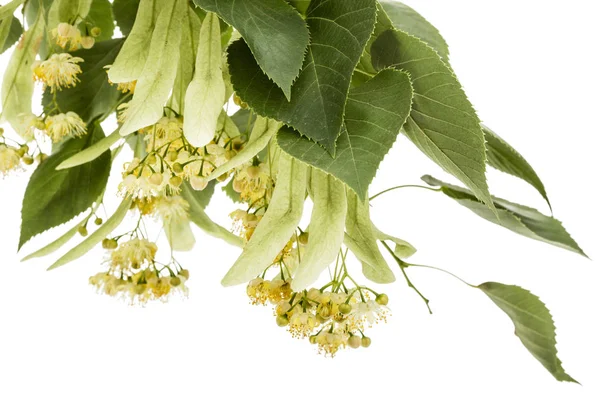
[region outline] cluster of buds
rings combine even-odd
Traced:
[[[69,51],[74,51],[80,49],[80,48],[89,49],[93,47],[95,43],[94,37],[99,36],[101,32],[99,27],[93,27],[90,31],[90,35],[83,36],[76,26],[63,22],[58,25],[57,28],[52,29],[51,33],[53,38],[58,46]]]
[[[36,161],[40,162],[46,159],[47,155],[38,150],[38,151],[32,151],[28,145],[17,142],[4,136],[4,129],[0,127],[0,175],[5,176],[14,171],[17,171],[23,168],[23,166],[27,166],[31,165]]]

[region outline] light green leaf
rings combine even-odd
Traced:
[[[20,37],[23,32],[23,28],[20,22],[16,17],[13,16],[9,18],[8,17],[0,21],[0,54],[3,53],[11,47],[18,41]]]
[[[119,53],[108,72],[109,79],[113,82],[118,83],[137,81],[144,69],[149,54],[156,16],[160,10],[166,10],[168,5],[172,5],[175,0],[166,0],[164,7],[159,7],[155,0],[141,0],[132,30],[127,37],[122,49]]]
[[[550,313],[545,305],[539,298],[528,291],[518,286],[506,285],[494,282],[487,282],[478,286],[497,306],[509,316],[515,327],[515,334],[534,357],[559,381],[578,382],[566,373],[557,354],[554,322]]]
[[[95,38],[96,42],[108,40],[112,38],[115,26],[112,6],[109,0],[93,0],[87,19],[94,27],[100,28],[100,35]]]
[[[223,110],[223,105],[225,101],[225,83],[223,78],[220,35],[219,20],[215,13],[208,13],[202,24],[196,60],[194,76],[186,91],[185,101],[187,105],[184,115],[184,132],[187,140],[195,147],[202,147],[208,144],[214,138],[219,116]]]
[[[282,125],[282,123],[262,117],[258,117],[255,124],[247,144],[232,158],[224,164],[214,170],[207,179],[211,180],[217,178],[224,173],[238,167],[251,160],[267,146],[271,138],[278,132]]]
[[[22,263],[29,260],[35,258],[43,257],[51,254],[59,249],[73,238],[77,234],[79,229],[81,225],[77,223],[75,226],[54,241],[40,249],[28,255],[21,260]]]
[[[114,144],[122,138],[117,129],[115,132],[108,136],[103,138],[92,145],[75,154],[61,163],[55,168],[58,170],[62,170],[78,166],[94,160],[103,155]]]
[[[180,53],[180,45],[182,29],[181,24],[187,4],[185,0],[166,0],[162,6],[152,37],[149,54],[136,86],[135,93],[127,111],[125,120],[119,132],[124,136],[155,123],[163,116],[163,108],[173,87],[177,72]]]
[[[336,258],[343,242],[346,216],[347,211],[346,190],[344,185],[334,177],[315,169],[311,169],[311,190],[314,204],[309,227],[309,240],[296,273],[292,281],[292,289],[297,292],[305,289],[317,280],[319,276]]]
[[[187,184],[184,184],[181,195],[190,205],[189,214],[190,221],[192,222],[208,234],[219,239],[221,239],[230,244],[241,248],[243,245],[242,239],[221,226],[212,221],[205,212],[203,208],[194,194],[195,191]]]
[[[395,141],[398,134],[410,112],[412,99],[412,88],[408,74],[394,70],[385,70],[364,84],[351,90],[346,107],[345,124],[337,144],[337,149],[335,159],[323,148],[316,143],[287,128],[282,129],[277,138],[278,143],[282,150],[304,162],[331,174],[348,185],[364,200],[369,186],[376,174],[379,165]]]
[[[19,248],[32,237],[51,228],[62,224],[68,221],[91,206],[105,189],[110,171],[111,161],[110,152],[106,152],[100,157],[90,163],[66,170],[57,171],[56,167],[65,160],[103,138],[104,134],[99,124],[95,124],[88,127],[88,135],[81,138],[67,140],[46,160],[40,164],[33,174],[28,184],[23,202],[21,232]]]
[[[347,190],[347,200],[348,204],[346,222],[346,234],[344,238],[344,243],[361,262],[363,269],[363,273],[366,278],[376,283],[390,283],[395,281],[395,277],[381,253],[377,244],[377,240],[370,217],[368,201],[362,202],[354,192]]]
[[[223,286],[230,286],[248,282],[272,264],[276,257],[288,242],[296,230],[302,216],[306,191],[307,167],[298,161],[286,155],[281,155],[279,163],[279,171],[275,188],[272,199],[267,210],[240,256],[222,280]]]
[[[195,238],[190,226],[190,221],[186,219],[171,219],[163,222],[164,231],[172,250],[182,252],[191,251],[196,243]]]
[[[54,28],[58,25],[58,22],[67,22],[73,24],[82,20],[87,17],[91,7],[92,0],[55,0],[59,19],[56,24],[49,25],[50,30]],[[50,18],[49,21],[50,24]]]
[[[398,258],[402,259],[406,259],[410,257],[416,253],[416,248],[406,241],[402,239],[389,235],[381,231],[373,224],[373,230],[375,237],[379,240],[383,241],[387,240],[391,241],[395,243],[394,253]]]
[[[24,0],[13,0],[8,3],[2,6],[0,6],[0,20],[3,20],[7,18],[12,16],[18,7],[26,1]]]
[[[489,128],[482,124],[485,135],[487,152],[487,163],[494,168],[498,170],[509,174],[519,178],[532,185],[546,201],[551,210],[551,206],[544,186],[542,182],[535,171],[522,155],[518,152],[509,144],[496,134]]]
[[[305,23],[297,11],[282,0],[259,0],[247,1],[225,0],[193,0],[197,5],[208,11],[215,12],[225,21],[237,29],[248,44],[254,56],[261,68],[283,92],[289,101],[291,94],[291,87],[299,72],[303,62],[305,52],[309,42],[309,33]]]
[[[336,151],[335,144],[342,128],[344,113],[352,75],[375,24],[376,0],[313,0],[307,12],[306,20],[310,28],[311,42],[302,71],[292,87],[291,101],[288,102],[284,94],[260,69],[247,45],[242,41],[235,42],[228,48],[228,58],[232,82],[237,93],[258,114],[281,121],[326,148],[332,154]]]
[[[373,64],[377,69],[392,67],[404,70],[410,74],[414,90],[414,98],[411,114],[404,128],[405,135],[425,154],[446,171],[455,176],[471,189],[475,195],[493,209],[493,205],[485,176],[486,162],[485,140],[478,117],[455,76],[438,55],[435,50],[417,38],[396,30],[387,30],[372,45],[371,51]]]
[[[122,222],[130,208],[131,204],[131,198],[127,198],[122,201],[120,205],[113,215],[108,220],[89,236],[78,245],[63,256],[48,268],[49,271],[65,265],[80,258],[86,254],[115,230]]]
[[[31,68],[36,56],[44,31],[44,13],[40,12],[34,23],[23,35],[20,45],[16,47],[12,54],[5,71],[2,83],[2,118],[8,121],[15,131],[19,131],[19,118],[22,114],[27,115],[31,114],[31,108],[34,85],[33,76]]]
[[[583,251],[571,237],[559,221],[552,217],[547,216],[534,209],[498,198],[493,196],[494,204],[498,212],[497,216],[484,205],[468,190],[445,183],[427,175],[421,178],[430,185],[441,187],[443,193],[486,220],[506,228],[524,236],[572,251],[587,257]]]
[[[230,116],[231,119],[237,127],[239,132],[245,135],[249,135],[253,129],[253,127],[257,118],[257,115],[251,111],[247,109],[240,109],[234,114]]]
[[[140,0],[113,0],[113,12],[117,25],[124,36],[128,36],[131,32],[134,24],[140,3]]]

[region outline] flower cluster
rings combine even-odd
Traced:
[[[100,33],[100,29],[96,27],[91,29],[91,36],[83,36],[77,27],[63,22],[58,25],[57,28],[52,29],[51,33],[53,38],[58,46],[69,51],[74,51],[80,49],[80,48],[89,49],[93,47],[95,43],[94,36],[98,36]]]

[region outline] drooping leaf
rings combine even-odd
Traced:
[[[190,221],[186,219],[172,219],[163,221],[163,228],[170,246],[173,251],[177,251],[184,252],[192,250],[196,242],[195,238],[190,225]]]
[[[131,198],[126,198],[121,203],[115,213],[96,230],[92,233],[79,244],[60,258],[47,269],[52,270],[65,265],[80,258],[85,255],[115,230],[122,222],[130,208],[131,204]]]
[[[402,259],[406,259],[410,257],[416,253],[416,248],[406,241],[402,239],[392,236],[383,232],[373,225],[373,229],[376,239],[383,241],[388,240],[395,243],[394,253],[398,258]]]
[[[11,18],[6,18],[0,21],[0,54],[4,53],[7,50],[11,47],[18,41],[20,37],[23,32],[23,28],[20,22],[16,17],[12,16]]]
[[[441,187],[443,193],[483,218],[524,236],[572,251],[587,257],[583,251],[572,238],[559,221],[552,217],[547,216],[534,209],[498,198],[493,196],[494,204],[498,212],[498,217],[475,197],[472,192],[462,188],[442,182],[430,176],[423,176],[423,180],[430,185]]]
[[[90,49],[81,49],[72,54],[85,60],[81,65],[82,73],[78,76],[80,81],[76,86],[56,92],[56,100],[58,105],[63,112],[72,111],[78,114],[87,124],[98,118],[104,118],[114,111],[124,95],[118,90],[116,85],[110,85],[104,67],[112,63],[123,45],[123,39],[113,39],[97,43]],[[42,101],[47,113],[53,108],[53,96],[48,88],[44,93]]]
[[[173,87],[176,76],[180,53],[179,51],[182,31],[180,23],[184,15],[187,4],[185,0],[168,0],[163,4],[153,33],[147,60],[138,80],[133,98],[128,108],[125,120],[120,131],[122,135],[126,135],[153,124],[163,116],[163,108]]]
[[[381,253],[377,244],[377,240],[370,217],[368,201],[364,202],[353,192],[349,190],[347,192],[347,202],[348,204],[346,222],[346,234],[344,238],[344,243],[357,258],[361,261],[363,272],[366,278],[376,283],[390,283],[395,281],[395,277]]]
[[[27,261],[34,258],[44,257],[53,253],[59,249],[67,243],[77,234],[79,229],[81,225],[77,223],[75,226],[54,241],[38,250],[28,255],[21,260],[21,262]]]
[[[115,132],[103,138],[86,148],[60,163],[56,168],[56,170],[61,170],[75,167],[89,162],[95,160],[105,154],[113,144],[117,143],[122,138],[117,129]]]
[[[225,83],[223,78],[220,35],[219,20],[215,13],[208,13],[202,24],[193,79],[187,88],[185,100],[187,106],[184,113],[184,132],[187,140],[195,147],[202,147],[206,145],[214,138],[218,119],[222,111],[225,100]]]
[[[277,137],[278,143],[282,150],[306,163],[333,175],[348,185],[364,200],[366,196],[368,187],[375,176],[379,165],[394,143],[399,132],[410,112],[413,92],[409,77],[406,73],[394,70],[385,70],[364,84],[351,90],[346,107],[345,124],[337,144],[335,159],[323,147],[288,128],[283,128]]]
[[[224,164],[215,169],[208,177],[209,180],[216,179],[224,173],[238,167],[251,160],[265,148],[273,136],[278,132],[282,125],[280,122],[262,117],[258,117],[248,141],[244,148],[240,151],[232,158]]]
[[[297,77],[302,66],[305,52],[309,42],[309,33],[305,23],[297,11],[283,0],[259,0],[247,1],[225,0],[193,0],[197,5],[208,11],[216,13],[225,21],[237,29],[245,40],[261,68],[283,92],[288,99],[290,99],[292,84]]]
[[[551,206],[544,186],[542,182],[535,171],[522,155],[489,128],[482,125],[485,134],[487,153],[487,161],[489,165],[498,170],[509,174],[519,178],[527,182],[533,186],[547,202],[551,209]]]
[[[226,229],[211,220],[198,200],[197,200],[195,192],[188,184],[184,184],[181,195],[190,205],[189,214],[190,221],[197,225],[202,230],[213,237],[221,239],[230,244],[239,247],[243,246],[241,238],[235,235]]]
[[[292,87],[291,101],[288,102],[283,93],[260,69],[247,45],[242,41],[235,42],[228,48],[228,58],[233,85],[237,93],[257,113],[283,122],[323,146],[331,153],[335,153],[335,143],[342,129],[344,112],[352,75],[374,26],[376,9],[375,0],[313,0],[308,10],[306,20],[310,28],[311,42],[302,71]]]
[[[294,233],[301,218],[305,199],[307,175],[307,167],[298,161],[286,155],[282,155],[279,164],[279,171],[273,196],[268,208],[242,253],[221,281],[224,286],[230,286],[248,282],[272,264],[274,260],[288,242]]]
[[[117,25],[124,36],[128,36],[132,30],[140,4],[140,0],[113,0],[113,12]]]
[[[112,6],[109,0],[93,0],[88,16],[89,22],[93,24],[94,27],[100,28],[100,35],[95,38],[96,42],[108,40],[112,38],[115,26]]]
[[[311,190],[314,204],[309,227],[309,240],[292,282],[292,289],[297,292],[305,289],[317,280],[319,276],[336,258],[343,242],[347,207],[345,186],[333,176],[311,168]]]
[[[0,20],[4,20],[4,19],[9,17],[12,16],[18,7],[26,1],[24,0],[13,0],[4,5],[0,6]]]
[[[21,232],[19,248],[32,237],[49,229],[64,223],[89,208],[105,189],[110,171],[111,157],[108,151],[92,162],[66,170],[57,171],[56,167],[68,158],[104,138],[104,133],[98,123],[89,126],[88,135],[82,138],[70,139],[65,142],[46,160],[35,170],[28,184],[23,202]]]
[[[435,50],[417,38],[396,30],[388,30],[379,36],[371,48],[373,65],[379,69],[391,66],[408,72],[413,80],[414,96],[411,114],[403,129],[407,137],[425,154],[446,171],[455,176],[471,189],[476,196],[493,209],[493,205],[485,176],[486,162],[485,140],[478,117],[455,76],[442,60]]]
[[[512,285],[506,285],[494,282],[487,282],[478,286],[497,306],[509,316],[515,327],[515,334],[534,357],[559,381],[578,382],[567,374],[563,367],[561,362],[557,355],[555,326],[551,315],[544,303],[536,296],[521,287]]]
[[[156,0],[141,0],[137,12],[134,25],[126,39],[122,49],[119,53],[108,72],[108,75],[111,81],[116,83],[131,82],[137,80],[143,72],[150,50],[153,33],[158,12],[168,9],[174,0],[168,0],[160,8]],[[153,62],[157,62],[155,57]]]

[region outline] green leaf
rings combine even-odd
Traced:
[[[140,3],[140,0],[113,0],[113,12],[115,19],[117,25],[124,36],[128,36],[131,32],[134,24]]]
[[[547,216],[534,209],[498,198],[493,197],[494,204],[498,212],[497,216],[484,205],[468,190],[445,183],[427,175],[421,178],[429,185],[441,187],[441,191],[446,195],[483,218],[487,220],[524,236],[572,251],[587,257],[583,251],[571,237],[559,221],[552,217]]]
[[[40,249],[28,255],[21,260],[22,263],[29,260],[35,258],[43,257],[51,254],[59,249],[67,243],[77,234],[81,224],[76,224],[75,226],[54,241]]]
[[[100,125],[96,123],[88,127],[88,135],[82,138],[72,139],[66,141],[46,160],[35,170],[28,184],[23,202],[21,233],[19,244],[19,248],[32,237],[49,229],[64,223],[89,208],[105,189],[110,171],[111,157],[108,151],[92,162],[66,170],[57,171],[56,167],[65,160],[103,138],[104,134]]]
[[[487,163],[494,168],[500,171],[507,173],[523,180],[534,187],[546,201],[551,210],[551,205],[544,186],[542,182],[535,171],[520,153],[519,153],[510,145],[486,126],[482,125],[483,130],[485,134],[487,153]]]
[[[87,19],[96,27],[100,28],[101,32],[99,36],[95,38],[96,42],[108,40],[112,38],[115,26],[112,6],[109,0],[93,0]]]
[[[69,88],[56,92],[56,101],[63,112],[72,111],[78,114],[88,124],[98,118],[104,119],[112,112],[123,98],[123,94],[117,89],[116,85],[111,85],[108,81],[104,67],[112,62],[119,52],[123,44],[123,39],[113,39],[97,43],[90,49],[81,49],[71,54],[85,59],[81,66],[82,72],[79,76],[80,81],[75,87]],[[48,88],[44,93],[42,102],[47,113],[53,108],[53,96]]]
[[[155,4],[156,0],[141,0],[132,30],[127,37],[122,48],[108,72],[108,75],[111,81],[117,83],[130,82],[138,80],[144,69],[149,53],[157,16],[160,11],[168,9],[167,5],[172,4],[174,0],[167,0],[163,6],[159,7]],[[157,62],[155,58],[152,62]]]
[[[241,248],[243,245],[242,239],[211,220],[205,212],[203,207],[197,198],[197,193],[186,183],[183,184],[181,195],[190,205],[189,214],[190,221],[194,223],[206,233],[216,238],[221,239],[230,244]]]
[[[196,4],[204,9],[218,14],[223,20],[237,29],[248,44],[256,60],[262,69],[284,93],[289,101],[291,94],[291,87],[302,66],[305,52],[309,42],[309,33],[305,23],[298,12],[282,0],[259,0],[247,1],[225,0],[193,0]]]
[[[3,19],[0,23],[0,54],[4,53],[7,50],[11,47],[18,41],[20,37],[23,32],[23,28],[20,22],[17,18],[13,16],[14,17]]]
[[[293,290],[297,292],[305,289],[317,280],[319,276],[329,265],[335,261],[339,253],[344,237],[345,222],[347,210],[346,192],[345,187],[342,183],[332,176],[315,169],[311,169],[311,190],[314,204],[309,227],[309,240],[292,283]]]
[[[476,113],[455,76],[438,55],[435,50],[417,38],[396,30],[388,30],[379,36],[371,48],[373,64],[377,69],[392,67],[404,70],[411,75],[414,91],[414,98],[411,114],[404,128],[405,135],[425,154],[446,171],[455,176],[471,189],[475,195],[493,209],[493,203],[489,192],[485,174],[486,164],[486,153],[484,136]]]
[[[215,13],[208,13],[202,24],[193,79],[187,88],[185,100],[187,106],[184,113],[184,131],[186,139],[195,147],[204,147],[214,139],[217,123],[225,102],[225,83],[223,78],[220,35],[219,20]]]
[[[251,160],[265,148],[266,148],[272,137],[278,132],[282,125],[282,123],[262,117],[258,117],[255,124],[249,139],[245,146],[232,158],[225,163],[214,170],[206,179],[212,180],[217,178],[228,171],[238,167]]]
[[[228,58],[232,82],[237,93],[257,113],[283,122],[324,147],[331,153],[335,153],[335,143],[342,129],[344,113],[352,75],[375,24],[376,0],[313,0],[308,10],[306,20],[309,26],[311,37],[311,42],[302,71],[292,87],[291,101],[289,103],[283,93],[260,69],[247,45],[242,41],[235,42],[228,48]]]
[[[202,190],[198,191],[194,190],[188,183],[184,183],[189,196],[193,197],[199,206],[204,209],[209,205],[211,199],[214,194],[215,189],[217,181],[212,181],[208,183],[206,188]]]
[[[44,31],[45,22],[43,13],[39,13],[35,21],[23,35],[20,45],[16,47],[12,54],[5,71],[3,78],[1,91],[2,105],[2,118],[8,121],[15,131],[19,131],[19,119],[22,114],[28,115],[31,114],[31,105],[34,87],[34,83],[31,68],[36,56]]]
[[[224,286],[229,286],[246,283],[262,272],[271,265],[276,257],[286,245],[296,230],[302,216],[306,191],[307,167],[296,160],[286,155],[281,155],[276,184],[272,199],[267,210],[240,256],[221,281]]]
[[[240,109],[234,114],[230,116],[231,121],[233,121],[236,126],[241,134],[249,135],[253,129],[253,127],[257,118],[257,115],[248,109]]]
[[[192,250],[196,242],[195,238],[190,225],[190,221],[186,219],[173,219],[163,221],[163,229],[170,245],[171,249],[174,251],[186,252]]]
[[[48,270],[52,270],[76,260],[85,255],[115,230],[122,222],[130,208],[131,204],[131,198],[127,198],[122,201],[120,205],[113,215],[108,220],[89,236],[78,245],[64,255],[48,268]]]
[[[348,185],[364,200],[369,186],[376,174],[379,165],[395,141],[398,134],[410,112],[413,92],[409,77],[406,73],[394,70],[385,70],[364,84],[351,90],[346,107],[345,124],[337,144],[336,155],[333,159],[328,152],[316,143],[287,128],[282,129],[277,138],[278,143],[282,150],[299,159],[334,176]]]
[[[381,253],[377,244],[377,240],[370,217],[368,201],[362,202],[354,192],[347,190],[347,200],[348,204],[346,222],[346,234],[344,239],[344,243],[361,262],[364,276],[368,279],[376,283],[390,283],[395,281],[395,277]]]
[[[25,0],[14,0],[2,6],[0,6],[0,20],[3,20],[8,17],[13,15],[13,14],[19,6],[25,2]]]
[[[487,282],[478,286],[496,305],[510,317],[515,327],[515,334],[534,357],[559,381],[578,382],[566,373],[557,354],[555,334],[555,326],[551,314],[543,302],[536,296],[521,287],[493,282]]]
[[[55,0],[54,3],[56,6],[59,20],[54,23],[50,23],[51,19],[48,20],[49,28],[52,29],[56,27],[59,22],[77,23],[87,17],[90,11],[92,2],[94,0]]]
[[[110,135],[101,139],[90,146],[75,154],[61,163],[56,168],[56,170],[60,170],[72,168],[89,162],[95,160],[105,154],[110,148],[114,144],[122,138],[118,130],[117,130]]]
[[[311,2],[311,0],[285,0],[289,3],[295,8],[302,14],[305,15]]]
[[[402,239],[392,236],[381,231],[373,224],[373,229],[375,237],[379,240],[383,241],[387,240],[391,241],[395,243],[394,253],[398,258],[402,259],[406,259],[410,257],[416,253],[416,248],[406,241]]]
[[[163,115],[163,107],[168,99],[176,78],[180,53],[180,45],[182,30],[180,24],[185,12],[187,4],[185,0],[169,0],[161,3],[162,9],[158,17],[155,29],[152,35],[148,57],[137,83],[134,95],[127,111],[125,120],[120,131],[123,136],[156,123]]]

